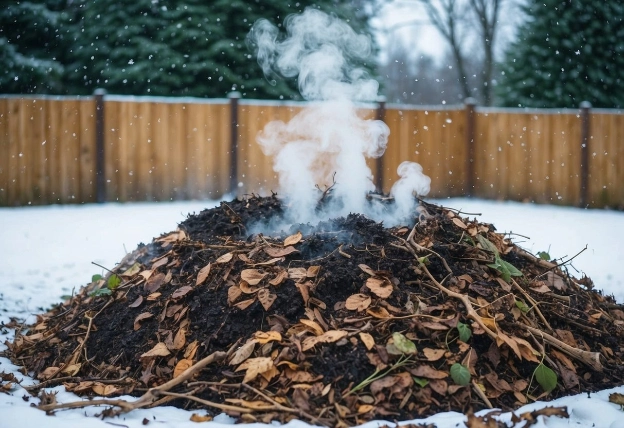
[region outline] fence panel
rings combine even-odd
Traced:
[[[590,167],[589,192],[589,203],[593,206],[624,206],[624,148],[623,144],[624,138],[624,114],[610,114],[602,112],[590,114],[591,122],[589,144],[589,163]]]

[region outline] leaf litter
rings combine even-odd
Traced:
[[[118,415],[138,408],[166,404],[205,410],[208,418],[223,411],[243,422],[287,422],[294,418],[329,426],[354,426],[376,418],[413,419],[451,410],[468,414],[468,426],[497,426],[490,413],[476,418],[474,412],[491,407],[509,411],[535,400],[548,400],[585,391],[597,391],[624,383],[623,353],[624,307],[593,289],[590,278],[577,279],[568,274],[566,265],[527,253],[490,225],[462,216],[460,212],[423,202],[412,226],[389,228],[357,214],[322,222],[318,226],[298,225],[270,236],[247,233],[249,224],[282,215],[280,201],[274,196],[233,201],[188,217],[176,231],[157,238],[128,255],[106,278],[96,279],[67,301],[38,316],[36,325],[17,333],[6,354],[27,373],[36,375],[43,383],[27,388],[35,395],[43,386],[64,385],[67,390],[81,395],[107,398],[68,404],[43,399],[38,407],[50,413],[61,408],[108,405],[102,416]],[[513,422],[530,426],[538,415],[566,417],[566,408],[549,408],[516,416]],[[141,397],[132,403],[115,397],[126,393]],[[121,278],[123,282],[108,288],[110,278]],[[110,294],[96,292],[106,288]]]

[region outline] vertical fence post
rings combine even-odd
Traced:
[[[587,207],[589,200],[589,165],[590,115],[591,103],[587,101],[580,102],[581,134],[580,169],[580,191],[579,206],[583,208]]]
[[[238,186],[238,132],[239,134],[238,125],[238,103],[241,96],[240,92],[235,91],[229,93],[228,97],[230,101],[230,174],[229,193],[236,194]]]
[[[384,166],[383,155],[376,159],[376,164],[375,183],[376,189],[379,193],[383,193],[384,172],[383,170]],[[386,98],[380,95],[377,99],[376,120],[385,121],[386,103]]]
[[[95,151],[96,155],[95,164],[96,201],[98,203],[105,203],[107,198],[106,189],[105,162],[105,130],[104,115],[105,111],[104,98],[106,91],[103,89],[97,89],[94,91],[95,107]]]
[[[475,125],[476,119],[475,112],[476,100],[470,97],[465,99],[466,128],[465,135],[466,137],[465,142],[466,146],[465,185],[466,187],[465,192],[466,196],[470,197],[475,196]]]

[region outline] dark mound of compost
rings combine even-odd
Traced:
[[[202,411],[193,418],[204,420],[223,411],[245,422],[299,419],[328,426],[350,426],[374,419],[406,420],[446,411],[471,412],[486,408],[515,409],[526,403],[624,384],[624,307],[593,289],[590,278],[575,279],[566,272],[567,261],[545,260],[520,249],[492,226],[462,216],[462,212],[422,202],[410,226],[388,228],[359,214],[328,220],[316,226],[296,225],[281,234],[249,234],[248,227],[283,214],[279,198],[254,197],[230,202],[188,217],[174,232],[159,237],[130,254],[104,278],[98,278],[67,301],[38,316],[38,322],[8,345],[8,357],[42,382],[31,391],[60,384],[82,396],[104,395],[107,399],[76,403],[60,403],[45,393],[39,407],[46,411],[97,404],[107,405],[104,416],[116,415],[136,408],[168,404]],[[133,403],[114,398],[124,393],[142,397]]]

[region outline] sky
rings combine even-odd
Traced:
[[[35,315],[88,282],[93,274],[102,273],[92,262],[111,267],[139,244],[172,230],[191,213],[214,206],[216,201],[193,201],[169,203],[144,203],[8,208],[0,208],[0,294],[0,321],[7,322],[12,315],[32,322]],[[471,219],[477,212],[479,221],[493,223],[499,232],[511,232],[515,243],[532,252],[549,251],[552,257],[567,259],[587,247],[570,264],[571,273],[578,277],[583,271],[594,280],[596,287],[624,302],[624,274],[620,268],[624,263],[624,245],[621,239],[624,222],[624,212],[548,206],[525,203],[487,201],[476,199],[457,198],[431,202],[462,210]],[[103,421],[93,416],[102,409],[69,410],[57,412],[56,416],[48,416],[30,405],[39,401],[31,397],[19,385],[9,394],[0,394],[0,427],[9,428],[89,428],[119,426],[143,427],[145,418],[150,426],[183,428],[199,426],[189,420],[192,412],[169,407],[135,411],[121,418]],[[624,386],[591,394],[581,394],[546,403],[534,403],[521,408],[521,412],[550,405],[567,406],[570,419],[550,418],[542,419],[534,426],[538,428],[578,427],[624,428],[624,417],[618,406],[608,402],[609,393],[624,393]],[[439,428],[460,428],[464,426],[464,416],[457,413],[443,413],[414,423],[434,423]],[[0,357],[0,371],[15,373],[28,386],[33,380],[18,373],[17,368],[6,359]],[[57,392],[57,402],[67,402],[79,399],[61,386],[47,391]],[[233,422],[223,414],[216,421],[202,425],[210,428],[227,426]],[[0,343],[12,337],[12,330],[2,330],[0,334]],[[287,424],[289,428],[309,427],[305,423],[297,421]],[[383,422],[370,422],[363,426],[369,428],[383,426]],[[507,413],[500,416],[502,421],[510,421],[511,415]],[[254,423],[250,428],[267,426]],[[6,345],[0,344],[0,352]]]

